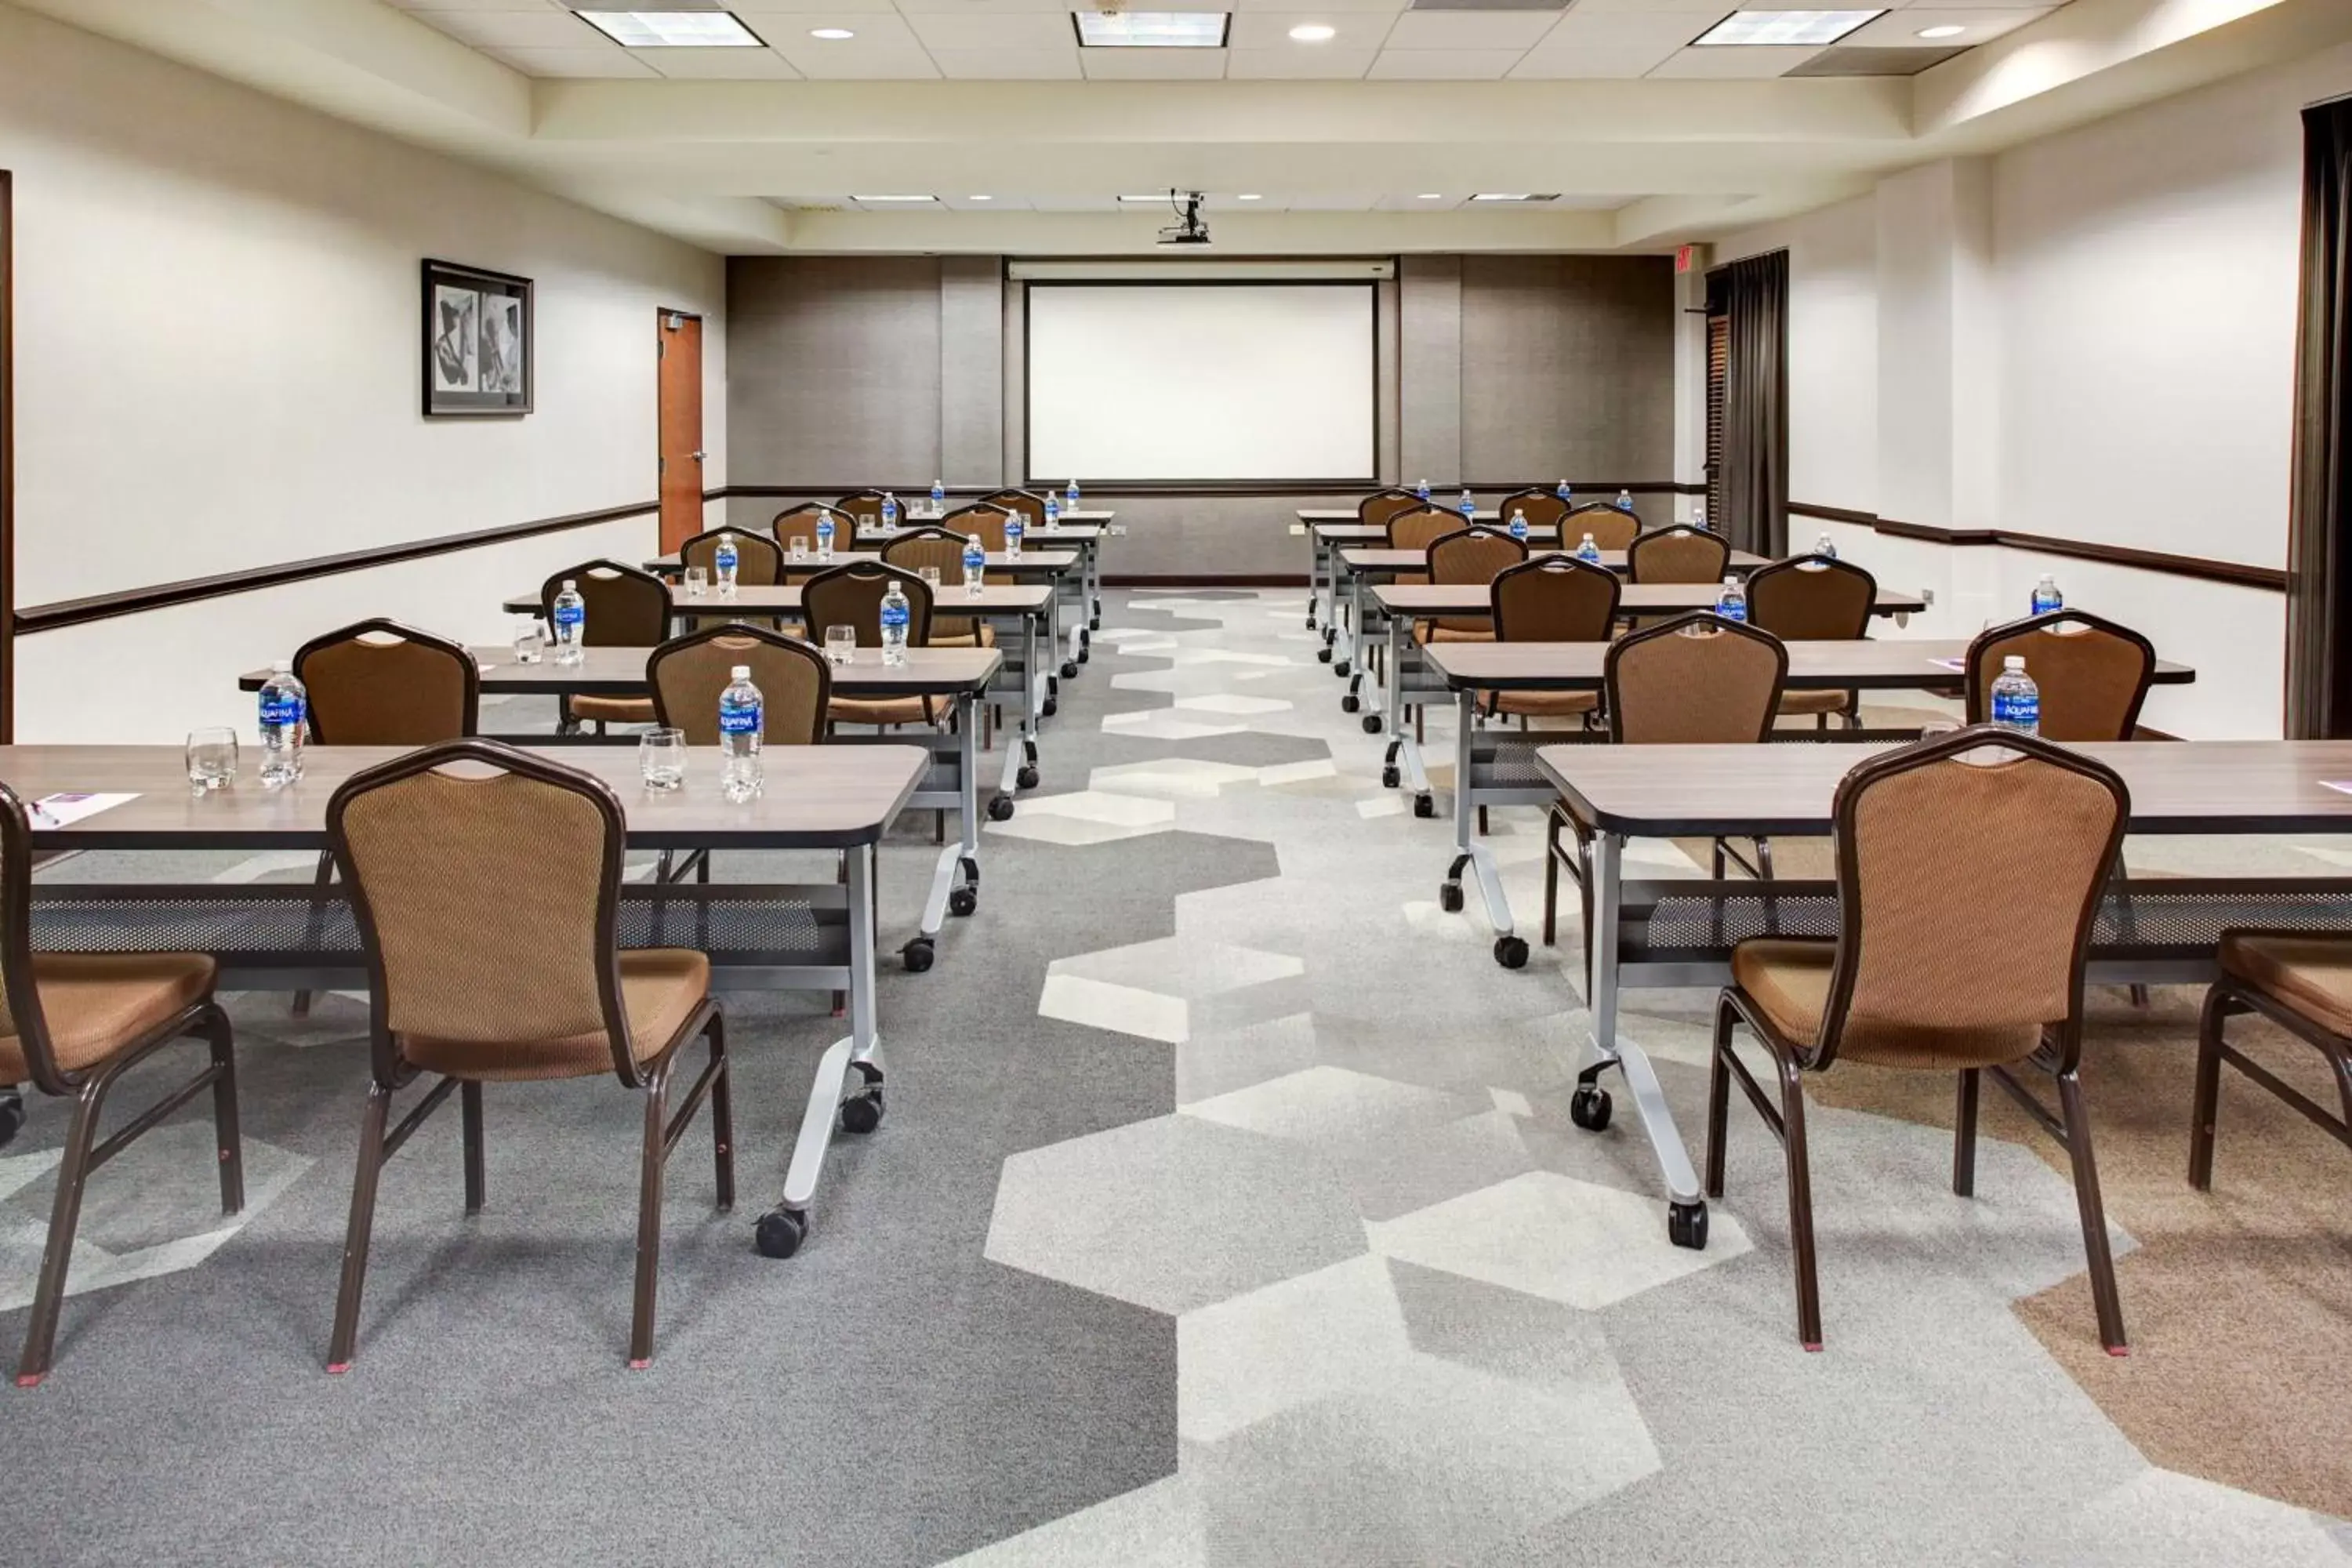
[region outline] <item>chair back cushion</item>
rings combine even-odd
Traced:
[[[1679,525],[1639,534],[1627,548],[1631,579],[1637,583],[1718,583],[1725,574],[1730,547],[1720,534]]]
[[[1045,526],[1045,503],[1043,498],[1024,489],[1006,489],[983,498],[981,504],[1019,513],[1024,519],[1025,527],[1033,529]]]
[[[747,666],[761,697],[763,745],[812,745],[822,739],[830,694],[830,669],[821,651],[804,641],[747,624],[708,626],[664,644],[649,657],[647,673],[658,724],[682,730],[689,745],[719,745],[718,704],[736,666]]]
[[[1786,640],[1852,640],[1865,637],[1878,591],[1874,577],[1863,568],[1833,558],[1808,555],[1778,562],[1760,568],[1749,576],[1747,587],[1749,622]]]
[[[1552,642],[1604,641],[1612,635],[1621,588],[1613,572],[1564,555],[1536,557],[1506,570],[1494,578],[1490,596],[1494,634],[1498,640]]]
[[[1643,528],[1637,514],[1605,503],[1588,502],[1572,508],[1561,521],[1562,545],[1571,551],[1579,545],[1584,534],[1591,533],[1597,547],[1602,550],[1630,550]]]
[[[1507,530],[1514,512],[1524,517],[1531,531],[1538,531],[1559,524],[1571,509],[1554,493],[1536,487],[1506,495],[1496,505],[1498,525]],[[1568,542],[1571,549],[1576,542],[1571,540]]]
[[[835,509],[848,516],[858,528],[879,529],[885,495],[881,490],[867,489],[841,497],[834,505]]]
[[[1777,638],[1751,627],[1697,611],[1633,632],[1611,647],[1603,666],[1612,741],[1628,743],[1700,744],[1760,742],[1771,726],[1786,669],[1786,650]]]
[[[884,562],[919,574],[926,566],[936,570],[942,584],[961,583],[961,556],[967,539],[944,529],[928,526],[902,535],[883,548]],[[974,616],[947,616],[937,614],[938,599],[934,599],[934,613],[929,627],[929,640],[943,641],[977,637],[981,622]]]
[[[845,626],[854,628],[860,647],[880,647],[880,607],[890,583],[896,581],[909,602],[908,644],[919,647],[928,642],[932,598],[929,587],[917,574],[889,563],[856,563],[818,574],[803,586],[802,613],[812,640],[821,645],[828,626]]]
[[[584,646],[653,647],[667,636],[671,602],[667,586],[652,574],[606,559],[586,563],[551,575],[542,586],[542,610],[551,629],[553,623],[553,602],[566,580],[572,581],[583,598],[585,611]]]
[[[1428,547],[1429,582],[1440,584],[1489,584],[1505,570],[1527,559],[1527,547],[1503,531],[1483,527],[1458,529],[1436,540]],[[1486,618],[1478,616],[1441,616],[1435,624],[1445,630],[1489,634],[1492,626]]]
[[[294,657],[294,673],[306,688],[310,734],[317,742],[341,745],[420,746],[469,736],[478,727],[479,671],[470,653],[457,644],[387,620],[373,619],[323,635],[304,645]]]
[[[731,535],[737,546],[737,577],[738,584],[765,586],[777,584],[782,577],[783,549],[772,537],[732,528],[704,531],[683,542],[678,552],[682,567],[702,567],[715,584],[718,576],[717,555],[721,534]]]
[[[984,551],[1001,554],[1007,549],[1006,528],[1008,514],[1006,510],[992,501],[982,501],[950,513],[938,524],[942,530],[955,534],[980,537]],[[1024,529],[1032,525],[1024,514]]]
[[[1358,515],[1361,524],[1386,528],[1396,516],[1423,509],[1424,504],[1413,492],[1391,488],[1366,497],[1358,503]]]
[[[2021,656],[2040,693],[2040,734],[2064,743],[2130,740],[2154,672],[2156,658],[2152,644],[2135,631],[2082,611],[2064,610],[1987,630],[1973,642],[1968,658],[1966,712],[1972,724],[1988,717],[1990,684],[2001,674],[2007,655]]]

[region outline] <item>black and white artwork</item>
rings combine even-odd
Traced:
[[[424,264],[424,412],[429,416],[519,415],[532,411],[532,285],[530,279],[428,259]]]

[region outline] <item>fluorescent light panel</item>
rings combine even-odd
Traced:
[[[1833,43],[1885,13],[1884,9],[1853,9],[1850,10],[1743,10],[1735,12],[1694,41],[1696,46],[1821,46]]]
[[[1554,202],[1559,199],[1559,193],[1538,194],[1475,193],[1469,197],[1472,202],[1525,204]]]
[[[1076,10],[1072,16],[1081,47],[1171,47],[1215,48],[1224,47],[1231,19],[1228,13],[1136,11],[1109,14]]]
[[[597,10],[583,9],[574,13],[621,45],[634,48],[662,47],[764,47],[763,41],[730,11]]]
[[[853,195],[852,200],[861,204],[899,204],[915,205],[935,203],[939,198],[930,195],[899,194],[884,194],[880,195]]]

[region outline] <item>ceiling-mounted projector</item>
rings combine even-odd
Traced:
[[[1202,197],[1200,192],[1180,193],[1171,189],[1169,194],[1171,209],[1178,213],[1181,222],[1160,230],[1158,244],[1161,246],[1203,246],[1212,243],[1208,228],[1201,215]]]

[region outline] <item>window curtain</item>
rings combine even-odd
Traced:
[[[1717,524],[1735,548],[1774,558],[1787,553],[1788,427],[1787,334],[1789,258],[1785,250],[1735,261],[1721,270],[1720,295],[1728,321],[1728,361],[1725,390],[1721,479],[1725,515]]]
[[[2288,564],[2286,734],[2296,739],[2352,737],[2352,98],[2305,110],[2305,190]]]

